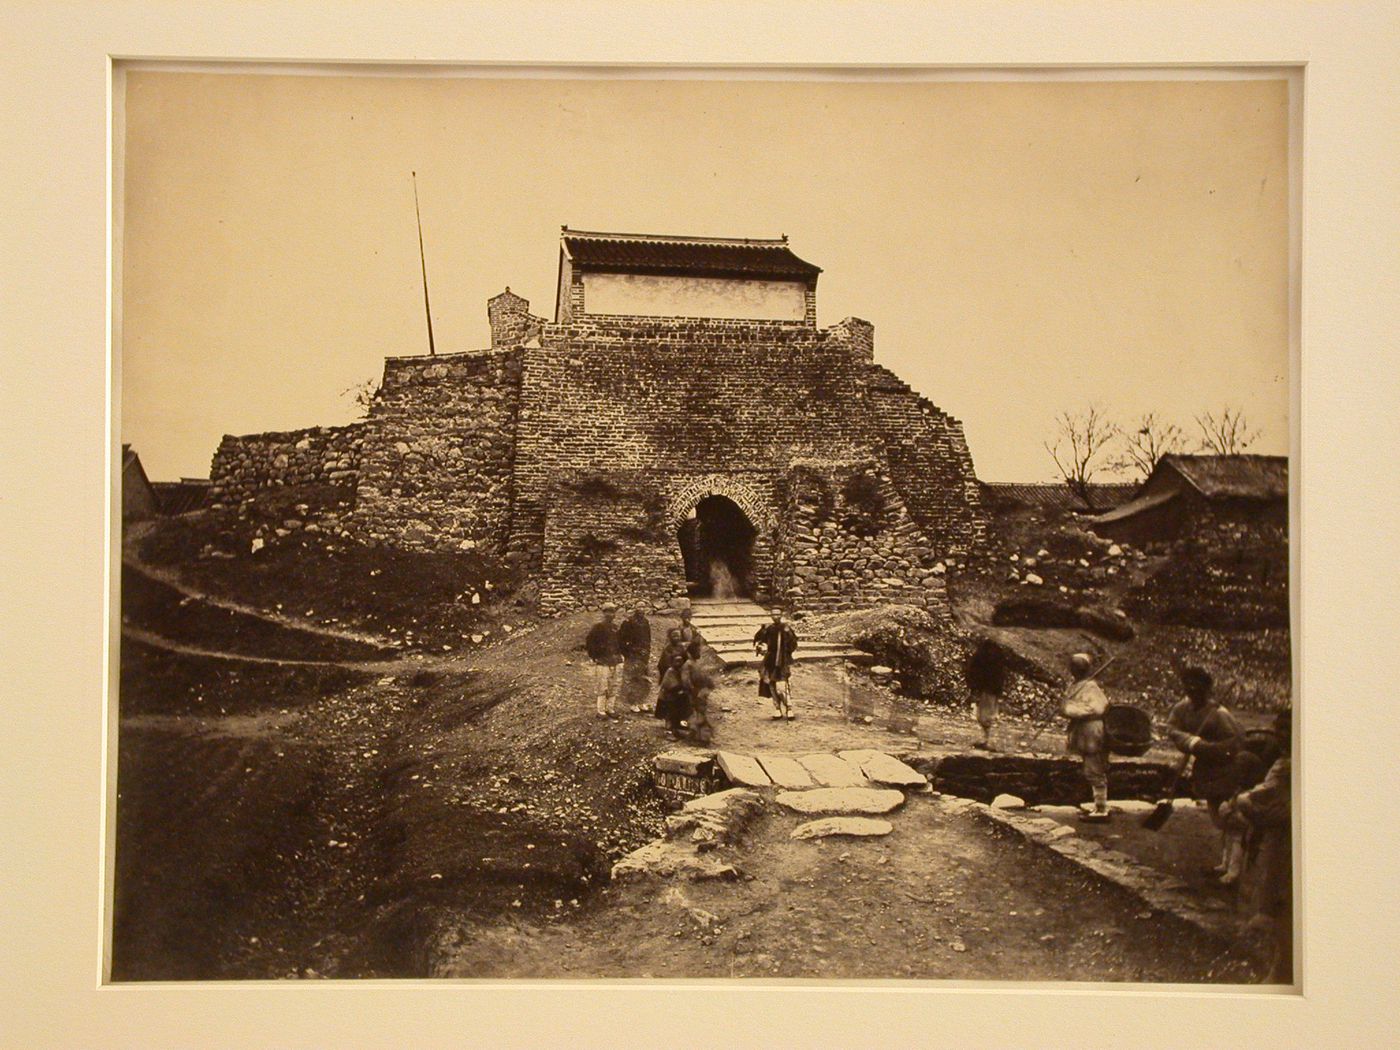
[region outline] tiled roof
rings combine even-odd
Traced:
[[[1090,509],[1063,483],[980,482],[984,496],[990,502],[1003,505],[1035,506],[1047,509],[1083,511]],[[1131,483],[1091,483],[1089,487],[1096,510],[1115,506],[1131,497],[1139,485]]]
[[[1212,455],[1164,455],[1162,462],[1173,468],[1205,497],[1212,499],[1240,498],[1245,499],[1284,499],[1288,493],[1288,462],[1286,457],[1241,454],[1228,456]]]
[[[576,231],[565,227],[561,235],[563,244],[576,269],[602,272],[708,276],[776,280],[812,280],[821,272],[820,268],[795,256],[788,245],[786,237],[768,240],[672,236]]]
[[[155,482],[152,486],[156,494],[158,507],[161,513],[167,515],[177,515],[202,508],[207,498],[211,482],[204,479],[183,479],[177,482]]]

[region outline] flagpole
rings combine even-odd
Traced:
[[[420,254],[420,264],[422,275],[425,309],[430,356],[435,356],[435,348],[430,309],[423,239],[421,224],[421,215],[416,184],[416,170],[411,175],[413,184],[415,207]]]

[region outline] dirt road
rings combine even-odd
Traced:
[[[946,812],[935,799],[915,798],[893,820],[895,831],[885,838],[794,841],[787,835],[802,819],[773,810],[753,829],[754,843],[739,859],[747,878],[737,883],[664,882],[613,887],[600,894],[581,917],[564,921],[510,921],[465,932],[443,944],[435,975],[449,977],[741,977],[883,979],[887,978],[1184,982],[1249,980],[1248,968],[1181,924],[1145,910],[1133,898],[1069,867],[1042,850],[983,826],[972,815]]]

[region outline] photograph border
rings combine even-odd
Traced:
[[[1395,253],[1393,205],[1360,191],[1351,173],[1362,167],[1380,194],[1394,189],[1394,126],[1374,100],[1385,97],[1396,25],[1371,5],[1266,4],[1268,26],[1220,4],[1185,9],[1146,5],[1126,19],[1118,5],[1016,5],[952,4],[934,14],[908,5],[776,5],[758,12],[722,9],[753,31],[723,35],[628,4],[580,4],[557,26],[542,7],[483,3],[470,14],[429,4],[429,18],[385,32],[392,5],[367,4],[351,19],[312,5],[288,5],[284,23],[249,25],[236,4],[213,4],[182,20],[172,4],[94,6],[81,26],[37,5],[13,21],[35,45],[3,75],[13,109],[30,101],[14,153],[48,162],[13,171],[7,227],[43,246],[50,285],[16,280],[24,381],[7,391],[4,425],[29,448],[15,459],[30,499],[73,522],[56,545],[32,516],[13,515],[10,578],[23,584],[11,610],[27,648],[75,647],[75,657],[60,668],[21,668],[16,683],[28,697],[14,742],[24,753],[4,774],[47,805],[17,825],[43,845],[22,872],[26,910],[16,900],[7,995],[25,971],[41,990],[19,1000],[20,1031],[37,1035],[30,1045],[79,1045],[96,1035],[106,1046],[178,1043],[196,1017],[207,1045],[239,1045],[273,1036],[280,1045],[385,1045],[428,1029],[459,1039],[465,1009],[514,1016],[517,1030],[476,1033],[493,1045],[538,1045],[552,1020],[538,1005],[567,1000],[573,1042],[617,1044],[616,1009],[664,1023],[697,984],[469,987],[341,981],[319,988],[281,985],[97,987],[93,955],[92,851],[94,763],[94,713],[110,620],[94,582],[103,559],[92,525],[111,498],[112,416],[99,434],[91,410],[120,375],[94,353],[93,335],[107,328],[95,232],[108,224],[105,191],[92,160],[106,154],[104,100],[111,56],[289,57],[433,55],[435,64],[489,50],[553,63],[563,48],[628,62],[649,48],[661,63],[794,54],[829,69],[831,53],[884,56],[891,67],[922,46],[942,65],[1045,63],[1162,62],[1173,48],[1200,61],[1276,66],[1307,62],[1308,103],[1304,118],[1302,357],[1295,375],[1306,429],[1294,436],[1295,523],[1294,600],[1307,596],[1293,636],[1298,693],[1366,661],[1366,652],[1318,612],[1347,595],[1383,598],[1374,580],[1360,580],[1353,525],[1366,522],[1353,486],[1384,473],[1396,426],[1374,401],[1387,390],[1379,298]],[[1355,1037],[1383,1018],[1385,996],[1371,994],[1394,967],[1384,925],[1350,905],[1359,892],[1385,902],[1384,862],[1361,865],[1337,819],[1372,816],[1347,788],[1386,782],[1381,756],[1355,756],[1335,721],[1307,720],[1299,734],[1309,749],[1301,782],[1309,885],[1304,997],[1231,995],[1211,990],[1106,990],[1087,1024],[1081,998],[1098,990],[940,985],[933,989],[700,985],[713,1038],[734,1042],[773,1031],[795,1032],[788,1018],[802,1018],[835,1045],[879,1015],[882,1040],[937,1030],[962,1045],[1036,1045],[1036,1032],[1051,1031],[1089,1046],[1134,1032],[1143,1046],[1180,1041],[1165,1020],[1191,1003],[1197,1031],[1239,1029],[1291,1046],[1341,1025]],[[776,31],[800,22],[808,27],[803,45]],[[1369,953],[1339,950],[1347,937],[1364,937]],[[470,29],[501,29],[485,48]],[[1370,422],[1381,422],[1369,443],[1354,440]],[[1314,694],[1324,706],[1337,686]],[[1393,603],[1372,606],[1393,618]]]

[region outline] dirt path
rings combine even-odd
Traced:
[[[788,833],[803,819],[773,810],[753,829],[753,844],[738,858],[747,878],[739,883],[656,882],[609,888],[576,921],[516,921],[467,932],[442,946],[436,977],[665,977],[890,978],[1191,982],[1249,979],[1247,965],[1183,926],[1144,910],[1135,899],[1064,864],[1059,859],[1018,839],[1010,839],[929,799],[914,798],[893,819],[895,831],[885,838],[793,842]]]

